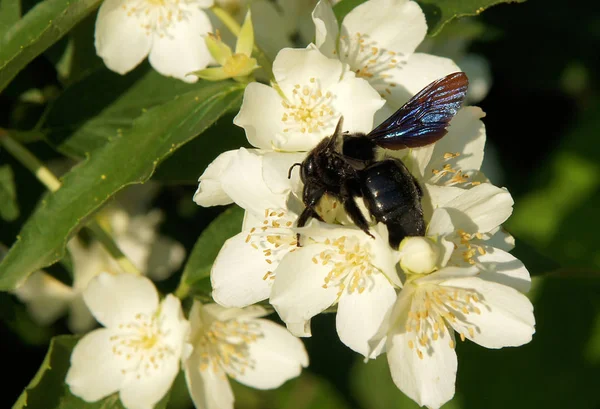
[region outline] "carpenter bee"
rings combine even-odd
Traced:
[[[403,238],[410,236],[422,236],[426,233],[421,202],[423,193],[417,181],[401,160],[386,156],[384,149],[397,150],[424,146],[435,142],[446,134],[448,125],[462,105],[468,86],[467,76],[461,71],[446,76],[429,84],[386,120],[369,133],[342,133],[343,118],[340,119],[333,135],[325,138],[309,153],[303,162],[294,164],[290,169],[288,177],[295,166],[300,166],[300,176],[304,184],[303,193],[304,210],[298,218],[297,227],[303,227],[312,216],[322,221],[315,209],[323,195],[328,194],[339,200],[352,221],[367,234],[371,236],[368,223],[354,198],[363,198],[368,211],[376,221],[387,225],[389,233],[389,243],[394,249],[398,247]]]

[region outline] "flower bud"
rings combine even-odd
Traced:
[[[439,250],[434,242],[424,237],[406,237],[400,244],[399,249],[401,254],[400,265],[404,273],[423,274],[431,273],[437,266],[439,258]]]

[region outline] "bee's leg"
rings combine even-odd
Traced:
[[[353,189],[348,186],[346,186],[343,192],[343,202],[344,208],[346,212],[350,218],[355,224],[359,228],[372,238],[376,238],[369,232],[369,225],[363,214],[358,206],[355,201],[354,196],[360,196],[360,192],[352,192]]]
[[[325,191],[323,188],[308,188],[305,184],[303,195],[303,199],[306,207],[300,215],[297,221],[297,227],[301,227],[305,226],[308,221],[311,217],[317,218],[318,220],[323,221],[322,217],[314,210],[323,195],[324,195]],[[300,239],[300,235],[298,232],[297,237],[297,246],[301,248]]]

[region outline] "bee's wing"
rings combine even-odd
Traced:
[[[447,132],[447,126],[460,108],[466,95],[468,84],[468,79],[464,72],[456,72],[433,82],[423,89],[385,121],[367,135],[376,145],[388,149],[397,150],[428,145],[442,138]]]

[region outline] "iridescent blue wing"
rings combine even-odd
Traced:
[[[447,132],[447,127],[463,103],[468,87],[468,79],[464,72],[456,72],[433,82],[423,89],[385,121],[367,135],[376,145],[388,149],[397,150],[428,145],[442,138]]]

